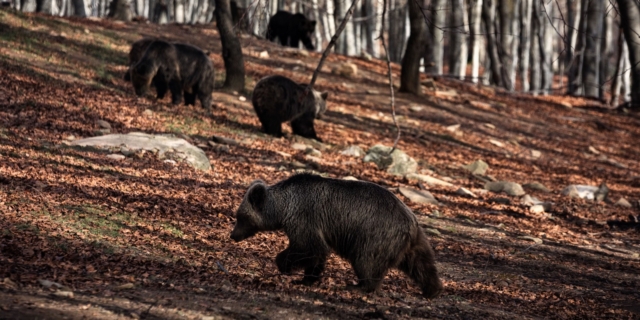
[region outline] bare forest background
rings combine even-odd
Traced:
[[[414,2],[403,0],[361,0],[335,46],[336,53],[352,56],[384,57],[379,35],[382,27],[383,6],[387,5],[387,22],[384,26],[388,41],[388,54],[391,61],[403,64],[403,69],[416,69],[431,76],[445,76],[473,82],[500,86],[508,90],[534,94],[567,94],[592,98],[614,105],[627,104],[632,101],[632,84],[632,76],[637,73],[640,50],[636,49],[640,35],[640,11],[638,3],[632,0],[605,1],[601,0],[418,0]],[[41,12],[59,16],[110,17],[125,21],[136,20],[162,24],[171,23],[186,24],[209,23],[214,20],[215,0],[14,0],[3,4],[25,12]],[[234,25],[253,35],[264,37],[269,19],[277,10],[302,13],[318,22],[314,36],[318,51],[322,51],[335,32],[351,3],[346,1],[308,0],[239,0],[230,7],[239,9],[240,22]],[[403,77],[402,91],[419,93],[418,77]],[[403,62],[412,31],[414,34],[414,53]]]

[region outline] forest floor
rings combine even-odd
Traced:
[[[195,44],[210,52],[216,68],[218,86],[225,77],[216,27],[116,23],[108,20],[58,18],[0,10],[0,319],[368,319],[440,318],[445,319],[640,319],[640,232],[608,226],[607,220],[628,221],[629,215],[638,215],[640,195],[640,117],[637,113],[606,110],[593,101],[557,96],[535,97],[448,79],[436,79],[422,97],[397,94],[397,110],[403,134],[398,147],[420,162],[420,172],[451,182],[453,186],[429,186],[378,170],[375,165],[340,154],[349,144],[367,149],[376,144],[393,145],[395,131],[391,120],[385,62],[350,58],[360,68],[356,79],[346,79],[328,72],[346,57],[331,55],[317,82],[317,89],[330,91],[327,115],[315,125],[326,146],[316,164],[292,147],[293,136],[278,139],[262,134],[250,103],[250,90],[260,77],[278,73],[300,81],[308,81],[321,55],[291,50],[251,37],[242,37],[247,74],[247,93],[214,92],[215,108],[211,117],[199,106],[171,106],[168,98],[159,102],[136,97],[129,83],[123,80],[130,43],[148,35]],[[320,285],[308,287],[291,284],[296,276],[279,275],[273,260],[288,242],[283,233],[263,233],[238,244],[230,241],[234,212],[251,180],[262,179],[272,184],[291,175],[300,162],[332,177],[352,176],[388,187],[410,206],[429,235],[445,287],[442,297],[429,301],[422,298],[416,285],[396,270],[387,275],[379,295],[364,295],[343,289],[356,279],[348,263],[332,255]],[[70,140],[95,136],[101,119],[111,124],[111,132],[173,133],[203,148],[214,169],[204,173],[185,164],[163,161],[148,153],[116,160],[104,153],[68,148]],[[489,176],[523,184],[537,180],[551,191],[525,190],[531,195],[554,204],[547,213],[532,213],[516,197],[482,192],[485,178],[473,176],[461,167],[480,158],[489,164]],[[596,202],[562,196],[561,189],[570,184],[597,185],[606,181],[611,201]],[[416,204],[396,192],[398,187],[427,188],[442,205]],[[207,143],[215,135],[233,139],[240,143],[223,147]],[[465,197],[455,192],[460,186],[473,191],[478,198]],[[631,203],[630,208],[613,204],[622,196]],[[399,82],[399,66],[393,65],[394,82]]]

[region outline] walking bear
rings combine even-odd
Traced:
[[[129,54],[129,67],[124,77],[124,81],[131,81],[131,70],[138,62],[142,57],[148,47],[155,39],[146,38],[141,40],[134,42],[131,47]],[[163,99],[165,95],[168,90],[168,84],[165,79],[163,73],[162,75],[162,70],[158,70],[158,73],[154,76],[152,80],[152,84],[156,89],[156,95],[157,99]]]
[[[294,14],[284,11],[278,11],[275,15],[270,18],[268,25],[266,36],[270,41],[274,41],[276,37],[279,38],[281,45],[295,48],[299,48],[299,42],[302,41],[303,45],[309,50],[314,50],[315,48],[311,40],[311,36],[315,31],[316,25],[316,21],[307,19],[304,15],[299,13]]]
[[[398,268],[414,280],[420,287],[424,296],[429,299],[437,297],[443,288],[435,265],[434,254],[426,236],[419,226],[412,211],[392,193],[384,188],[370,182],[331,179],[309,174],[298,174],[270,186],[259,180],[253,181],[236,213],[236,224],[230,237],[237,242],[250,237],[261,231],[284,230],[289,239],[289,246],[276,256],[276,264],[280,272],[287,274],[297,268],[304,268],[304,277],[298,283],[309,285],[319,280],[323,271],[327,257],[332,250],[350,262],[358,278],[358,286],[348,286],[366,292],[376,292],[389,268]]]
[[[185,103],[194,105],[197,96],[205,110],[210,111],[214,82],[214,73],[213,64],[205,53],[200,49],[191,45],[175,43],[174,44],[159,40],[150,43],[137,64],[131,68],[131,80],[137,95],[144,95],[148,90],[150,84],[156,75],[160,75],[168,85],[172,95],[172,103],[177,105],[181,102],[183,90],[185,95]]]
[[[297,83],[290,79],[279,75],[265,77],[258,81],[253,91],[252,102],[255,111],[261,123],[265,133],[279,137],[283,136],[281,123],[291,121],[292,133],[305,137],[314,139],[321,141],[318,137],[314,128],[314,119],[320,118],[326,110],[326,101],[328,93],[323,93],[313,90],[305,95],[306,85]]]

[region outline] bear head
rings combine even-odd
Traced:
[[[241,204],[236,212],[236,224],[230,236],[234,241],[238,242],[253,236],[258,232],[266,230],[263,215],[267,200],[268,192],[266,184],[260,180],[253,181],[245,195]]]

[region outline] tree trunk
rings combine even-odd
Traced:
[[[356,55],[356,47],[357,47],[355,35],[356,27],[351,17],[349,17],[343,33],[344,37],[345,54],[348,56],[352,56]],[[343,17],[346,13],[346,8],[343,8]]]
[[[73,7],[74,11],[74,15],[78,17],[86,17],[85,5],[84,0],[72,0]]]
[[[222,46],[222,56],[224,61],[226,76],[224,87],[233,90],[240,92],[244,91],[245,79],[245,70],[241,46],[236,34],[233,29],[232,18],[230,10],[230,4],[229,0],[216,0],[216,11],[215,11],[217,27],[220,35]]]
[[[518,0],[500,0],[499,10],[500,12],[500,52],[502,65],[504,72],[504,87],[510,91],[514,90],[515,81],[516,61],[513,48],[513,43],[517,38],[515,35],[517,30],[514,29],[516,18],[516,9]]]
[[[621,17],[621,26],[624,31],[626,41],[629,53],[631,80],[631,88],[630,92],[631,96],[631,105],[636,107],[640,105],[640,43],[637,39],[640,31],[640,6],[633,0],[617,0]]]
[[[590,0],[582,0],[580,14],[580,21],[578,30],[574,56],[569,73],[568,93],[577,96],[584,95],[583,66],[585,58],[585,54],[587,27],[587,17],[586,15]]]
[[[531,70],[529,75],[530,79],[530,90],[534,95],[538,95],[541,87],[541,70],[540,41],[540,35],[541,29],[540,24],[540,20],[538,16],[540,12],[540,2],[536,0],[532,0],[532,25],[530,37],[531,40],[530,61]]]
[[[322,33],[321,28],[319,25],[321,21],[320,16],[318,5],[318,0],[311,0],[312,7],[311,9],[312,15],[312,19],[316,21],[316,26],[314,34],[316,46],[316,51],[321,53],[323,46]]]
[[[491,67],[491,78],[494,84],[498,86],[504,86],[504,81],[502,71],[502,65],[498,51],[498,46],[496,38],[495,16],[496,10],[496,0],[484,0],[483,3],[482,17],[485,24],[485,28],[489,58]]]
[[[522,92],[528,92],[530,88],[529,79],[529,71],[531,47],[531,24],[532,2],[537,0],[522,0],[521,5],[521,24],[520,49],[520,75],[522,90]]]
[[[451,37],[449,57],[449,74],[456,76],[463,80],[466,74],[467,46],[468,22],[466,18],[467,12],[465,5],[464,0],[453,0],[451,14]]]
[[[159,24],[167,24],[169,21],[169,15],[167,1],[169,0],[157,0],[157,1],[154,8],[153,17],[152,21]]]
[[[553,27],[548,17],[553,17],[553,9],[555,5],[554,3],[550,3],[547,5],[542,1],[539,8],[542,10],[539,16],[540,18],[540,22],[541,30],[539,34],[540,38],[540,57],[542,73],[542,80],[541,87],[543,95],[550,94],[553,82],[553,76],[554,72],[552,66],[554,58],[553,57],[553,38],[554,32]]]
[[[599,90],[598,88],[600,83],[599,79],[600,77],[599,72],[601,40],[604,12],[604,1],[590,1],[588,5],[587,15],[586,42],[584,57],[583,72],[584,94],[587,97],[597,98],[599,95]]]
[[[565,54],[564,58],[565,70],[567,74],[568,79],[568,83],[571,83],[572,77],[571,72],[572,64],[575,60],[575,53],[577,37],[578,33],[575,31],[578,30],[581,17],[580,18],[579,12],[581,11],[580,0],[567,0],[567,24],[566,33]]]
[[[131,13],[129,0],[112,0],[110,7],[108,16],[117,20],[124,21],[131,21]]]
[[[400,85],[400,91],[412,93],[417,95],[421,94],[419,73],[420,61],[426,48],[425,44],[425,40],[427,32],[427,26],[418,3],[412,0],[408,0],[408,5],[410,24],[410,35],[408,40],[406,50],[402,62]]]
[[[365,25],[366,27],[366,51],[372,56],[376,58],[380,56],[380,50],[377,39],[379,32],[378,20],[377,18],[378,0],[364,0],[364,6],[365,10],[364,14],[367,18]]]
[[[443,69],[444,29],[446,26],[446,17],[447,13],[446,6],[446,0],[432,0],[432,7],[431,5],[432,12],[431,19],[432,23],[431,28],[431,36],[432,60],[433,66],[431,72],[438,75],[443,74]]]
[[[400,62],[402,58],[407,38],[405,37],[406,19],[408,12],[407,2],[404,5],[393,8],[389,11],[389,17],[388,40],[389,40],[388,53],[391,61],[396,62]]]
[[[619,97],[621,89],[621,75],[624,71],[623,48],[625,46],[624,39],[624,35],[622,31],[623,30],[619,30],[618,45],[618,55],[616,61],[616,68],[614,73],[613,80],[611,87],[611,98],[608,104],[616,106],[619,102]]]
[[[340,0],[325,0],[328,1],[332,1],[334,5],[334,17],[335,25],[340,25],[344,16],[345,10],[343,4]],[[336,42],[335,47],[335,53],[346,55],[346,46],[345,33],[343,32],[339,37]]]
[[[36,3],[36,12],[51,14],[53,14],[52,0],[37,0]]]
[[[606,82],[610,80],[611,72],[614,69],[610,67],[619,60],[614,58],[614,46],[616,45],[614,42],[615,38],[614,33],[615,15],[611,14],[605,14],[603,25],[603,28],[601,40],[601,52],[600,69],[599,89],[598,96],[601,101],[605,101],[605,92]]]
[[[481,19],[483,0],[471,0],[471,26],[472,55],[471,80],[474,84],[478,82],[479,73],[481,61],[480,60],[480,56],[481,50],[484,50],[483,46],[484,42],[483,36],[481,34],[482,31],[481,26]]]
[[[21,0],[21,11],[24,12],[35,12],[37,9],[37,4],[35,0]]]

